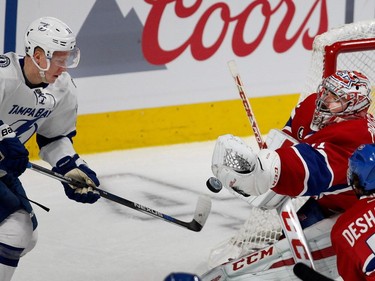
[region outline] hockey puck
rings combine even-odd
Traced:
[[[222,184],[218,179],[214,177],[211,177],[207,180],[206,185],[209,190],[215,193],[216,193],[220,192],[222,188]]]

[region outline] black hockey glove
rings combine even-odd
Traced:
[[[13,130],[6,124],[0,121],[0,176],[8,174],[18,177],[24,172],[27,167],[29,161],[28,157],[29,153],[25,147],[20,141]]]
[[[95,172],[91,170],[83,160],[76,154],[72,157],[68,156],[64,157],[57,162],[56,166],[52,170],[56,172],[71,178],[87,184],[87,187],[83,188],[76,187],[65,183],[62,183],[64,187],[67,197],[78,202],[91,204],[96,202],[100,197],[99,192],[94,189],[100,185],[100,183]]]

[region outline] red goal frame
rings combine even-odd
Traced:
[[[331,75],[336,71],[337,63],[337,58],[339,54],[344,53],[363,51],[371,50],[375,50],[375,38],[370,38],[366,39],[363,39],[343,41],[336,42],[331,45],[325,46],[324,62],[323,79]]]

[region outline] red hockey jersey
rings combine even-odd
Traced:
[[[355,119],[332,124],[316,132],[311,130],[310,126],[315,109],[316,95],[311,95],[296,106],[283,130],[285,132],[300,142],[293,146],[282,147],[276,150],[280,157],[281,161],[281,169],[279,181],[273,189],[276,193],[292,196],[318,196],[320,205],[334,211],[341,212],[352,206],[357,200],[356,196],[347,183],[347,171],[348,159],[358,146],[362,144],[373,143],[375,134],[375,122],[373,116],[368,113],[367,118]]]
[[[360,280],[375,281],[375,197],[359,199],[355,205],[339,217],[331,232],[331,239],[333,247],[337,254],[337,262],[338,272],[345,281]]]

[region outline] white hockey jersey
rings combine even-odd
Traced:
[[[11,52],[0,56],[0,120],[7,124],[14,130],[23,144],[30,139],[32,135],[36,133],[39,147],[40,147],[40,157],[54,167],[56,162],[63,157],[68,155],[72,156],[76,153],[72,145],[71,138],[76,134],[77,101],[76,88],[70,76],[67,72],[62,73],[56,81],[52,84],[44,84],[33,87],[28,86],[23,74],[23,57]]]

